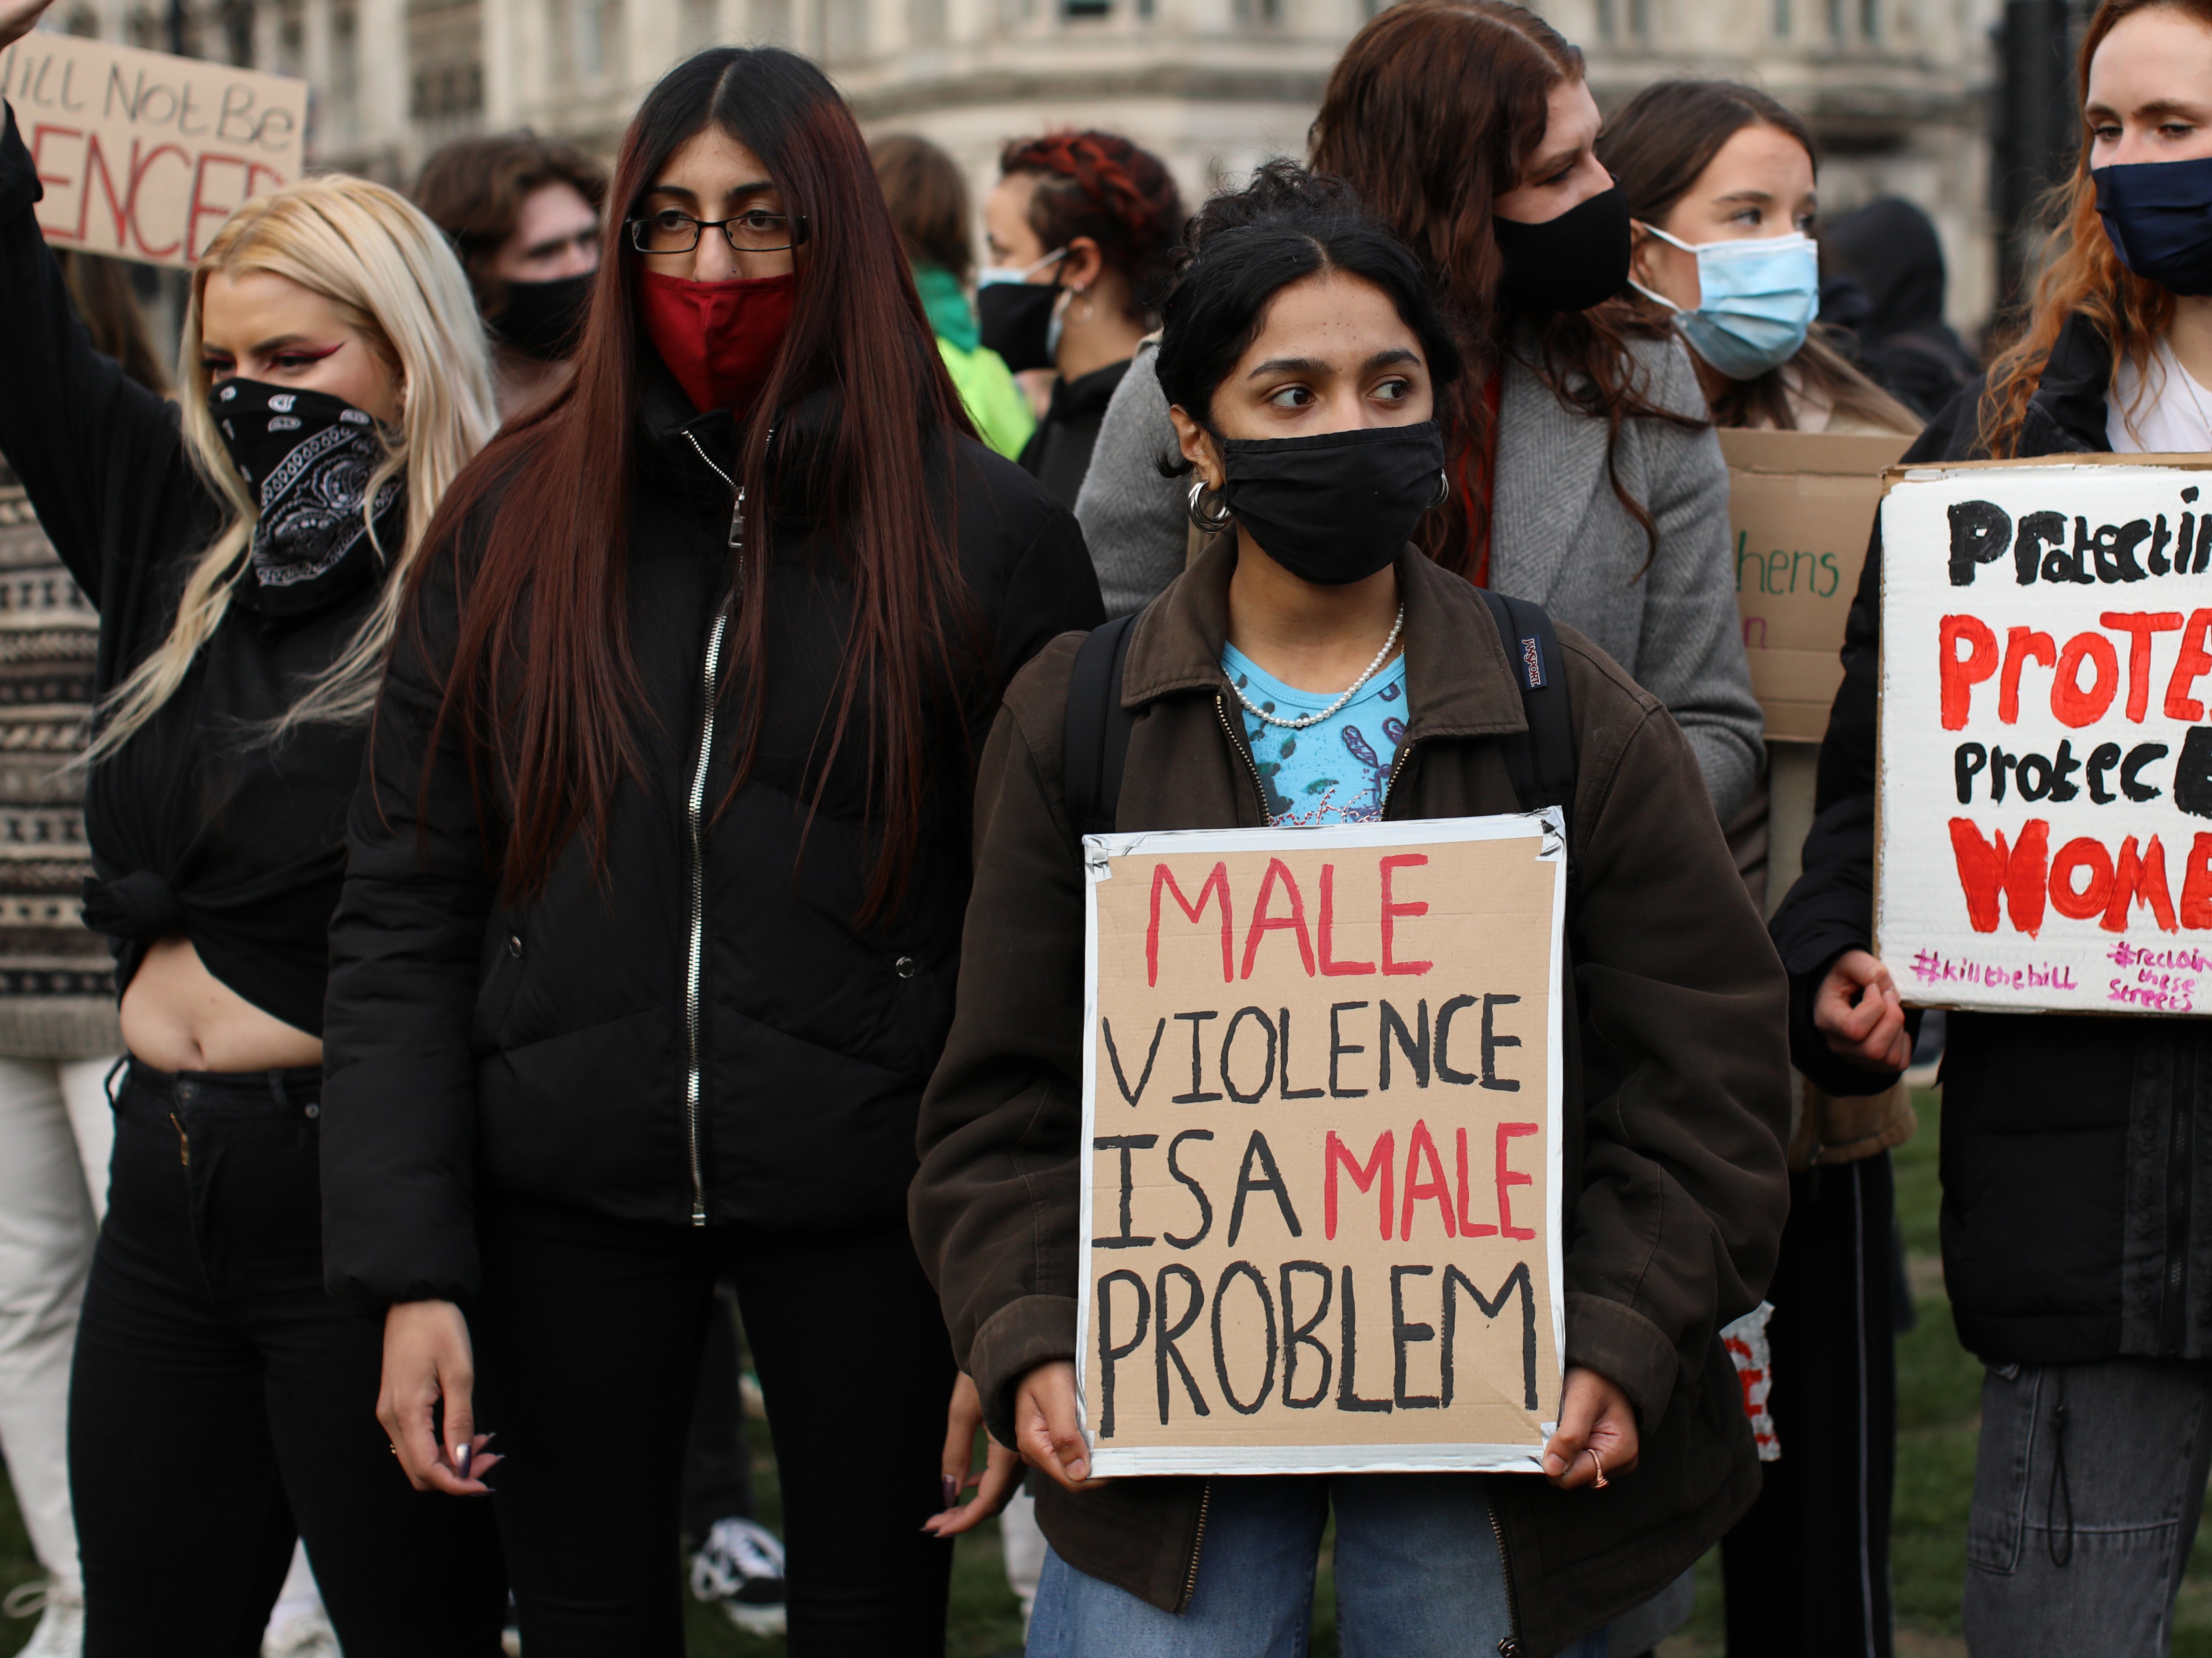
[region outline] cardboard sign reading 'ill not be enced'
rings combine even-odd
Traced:
[[[0,52],[0,92],[12,106],[44,191],[35,213],[51,245],[163,265],[191,269],[224,218],[249,198],[302,176],[307,86],[302,81],[41,30]]]
[[[1543,816],[1088,837],[1087,1023],[1079,1339],[1082,1418],[1097,1474],[1415,1470],[1534,1471],[1561,1392],[1560,1004],[1565,853],[1556,811]]]
[[[1911,1002],[1980,1009],[2181,1014],[2212,1011],[2212,473],[2202,463],[2131,456],[2124,460],[1962,465],[1895,473],[1884,504],[1876,919],[1877,948]]]

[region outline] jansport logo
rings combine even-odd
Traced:
[[[1539,638],[1532,635],[1522,637],[1519,642],[1528,689],[1544,689],[1548,683]]]

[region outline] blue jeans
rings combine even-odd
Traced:
[[[1324,1524],[1333,1502],[1337,1522],[1334,1561],[1340,1643],[1344,1658],[1487,1658],[1511,1632],[1507,1593],[1481,1477],[1462,1474],[1222,1477],[1213,1481],[1194,1594],[1182,1615],[1169,1613],[1047,1555],[1029,1635],[1028,1658],[1302,1658],[1310,1650],[1312,1592]],[[1571,1649],[1565,1658],[1607,1658],[1602,1632]]]

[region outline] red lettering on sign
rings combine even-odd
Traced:
[[[1424,1120],[1418,1120],[1409,1140],[1403,1185],[1403,1196],[1399,1230],[1401,1241],[1410,1241],[1416,1204],[1432,1198],[1436,1202],[1447,1238],[1456,1236],[1449,1188],[1445,1180],[1438,1151]],[[1427,1179],[1423,1177],[1422,1164],[1425,1161]]]
[[[2101,634],[2085,631],[2067,641],[2057,665],[2052,696],[2052,713],[2063,724],[2077,730],[2103,718],[2118,693],[2120,679],[2117,654],[2112,644]],[[2087,690],[2079,685],[2079,670],[2085,659],[2092,665],[2094,677]]]
[[[214,167],[248,168],[248,163],[244,159],[207,150],[200,155],[195,167],[189,207],[185,225],[187,256],[196,259],[204,247],[199,240],[199,225],[204,218],[224,219],[234,210],[240,202],[209,203],[205,197],[209,171]]]
[[[1496,1130],[1496,1192],[1501,1235],[1506,1238],[1527,1240],[1535,1237],[1534,1230],[1513,1224],[1509,1189],[1517,1186],[1534,1186],[1533,1175],[1509,1168],[1510,1139],[1538,1133],[1538,1126],[1532,1123],[1499,1123]]]
[[[1951,818],[1949,829],[1960,882],[1966,900],[1971,926],[1977,932],[1996,932],[2000,920],[2000,892],[2008,902],[2015,929],[2034,938],[2044,920],[2050,825],[2043,819],[2031,819],[2021,828],[2017,842],[2008,850],[2002,830],[1994,833],[1994,845],[1984,841],[1977,826],[1968,818]]]
[[[1942,616],[1939,627],[1941,721],[1945,730],[1960,730],[1966,724],[1972,686],[1991,677],[1999,665],[1995,635],[1988,626],[1971,614]],[[1967,647],[1967,654],[1961,659],[1957,647],[1962,640]]]
[[[1218,897],[1220,908],[1220,943],[1224,982],[1232,982],[1233,949],[1231,907],[1225,861],[1218,861],[1202,886],[1194,904],[1185,899],[1168,865],[1157,864],[1151,892],[1147,940],[1148,985],[1156,987],[1158,981],[1162,891],[1170,893],[1189,921],[1197,923],[1209,899]]]
[[[2179,908],[2180,926],[2192,929],[2212,929],[2212,834],[2197,832],[2185,865],[2184,886]]]
[[[1240,977],[1249,979],[1253,972],[1258,947],[1265,933],[1280,929],[1294,932],[1304,973],[1310,978],[1316,973],[1316,962],[1301,893],[1289,868],[1279,859],[1271,858],[1263,878],[1245,941]],[[1267,913],[1271,896],[1279,881],[1289,890],[1290,914],[1285,917],[1270,917]]]
[[[2051,905],[2069,919],[2087,920],[2101,916],[2111,897],[2114,875],[2113,863],[2105,847],[2092,838],[2082,837],[2066,842],[2051,863],[2049,890]],[[2078,871],[2086,872],[2088,878],[2087,887],[2077,887],[2074,879]]]
[[[1425,915],[1429,907],[1425,901],[1397,902],[1393,896],[1393,876],[1398,869],[1427,865],[1428,855],[1414,853],[1388,856],[1380,859],[1382,973],[1386,975],[1416,975],[1427,974],[1434,965],[1430,960],[1401,962],[1394,960],[1395,925],[1397,916],[1415,917]]]
[[[2142,723],[2148,710],[2153,634],[2181,629],[2184,616],[2179,612],[2103,612],[2099,618],[2102,626],[2127,634],[2130,642],[2127,700],[2124,716],[2132,722]]]
[[[2164,713],[2169,719],[2193,722],[2203,717],[2203,704],[2191,695],[2196,680],[2212,669],[2212,653],[2206,649],[2208,636],[2212,636],[2212,608],[2192,610],[2180,639],[2179,654],[2164,700]]]
[[[29,145],[37,181],[43,185],[66,189],[76,181],[71,176],[50,173],[44,171],[44,144],[48,137],[82,139],[83,131],[43,124],[34,124]],[[66,241],[82,240],[82,207],[81,203],[79,232],[74,235],[67,230],[58,228],[45,233],[52,240]]]
[[[2019,715],[2019,678],[2027,662],[2033,659],[2049,668],[2057,659],[2052,635],[2022,627],[2014,627],[2008,629],[2004,663],[2000,683],[1999,720],[2006,724],[2016,724]]]
[[[1494,1224],[1474,1222],[1469,1212],[1470,1195],[1468,1132],[1464,1127],[1456,1131],[1457,1224],[1460,1236],[1465,1237],[1497,1236],[1498,1229]]]
[[[1323,976],[1348,976],[1376,973],[1376,964],[1372,962],[1334,960],[1333,948],[1334,865],[1323,863],[1320,884],[1321,908],[1319,948],[1320,971]]]
[[[2164,853],[2159,837],[2153,835],[2147,848],[2139,853],[2136,837],[2130,835],[2124,839],[2112,884],[2112,894],[2100,923],[2105,931],[2124,932],[2132,904],[2148,904],[2160,930],[2171,932],[2179,929],[2166,873]]]
[[[137,140],[134,140],[129,200],[131,240],[136,242],[141,252],[149,258],[166,259],[176,257],[183,245],[182,236],[157,247],[147,243],[139,211],[141,203],[146,199],[146,180],[154,163],[165,158],[173,158],[180,167],[190,172],[191,158],[181,146],[170,143],[157,143],[140,155]]]
[[[1333,1129],[1327,1133],[1325,1143],[1324,1215],[1326,1237],[1334,1239],[1338,1223],[1338,1175],[1340,1165],[1349,1173],[1357,1188],[1364,1194],[1379,1180],[1379,1220],[1381,1237],[1387,1241],[1391,1236],[1395,1133],[1386,1129],[1375,1144],[1368,1161],[1364,1165],[1357,1162]]]

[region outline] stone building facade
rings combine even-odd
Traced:
[[[1006,139],[1065,125],[1121,130],[1163,155],[1194,200],[1273,154],[1298,154],[1330,66],[1376,0],[184,0],[190,50],[307,76],[313,88],[309,143],[320,162],[404,182],[435,144],[464,131],[528,125],[610,154],[642,89],[684,53],[719,41],[775,42],[824,62],[872,131],[918,130],[946,146],[984,185]],[[1600,102],[1611,106],[1664,74],[1721,75],[1752,80],[1808,113],[1825,147],[1824,209],[1832,213],[1887,191],[1920,202],[1936,219],[1951,265],[1953,319],[1971,326],[1985,318],[1994,293],[1987,106],[1997,0],[1541,0],[1537,8],[1584,49]],[[66,0],[62,26],[151,46],[167,45],[167,0]]]

